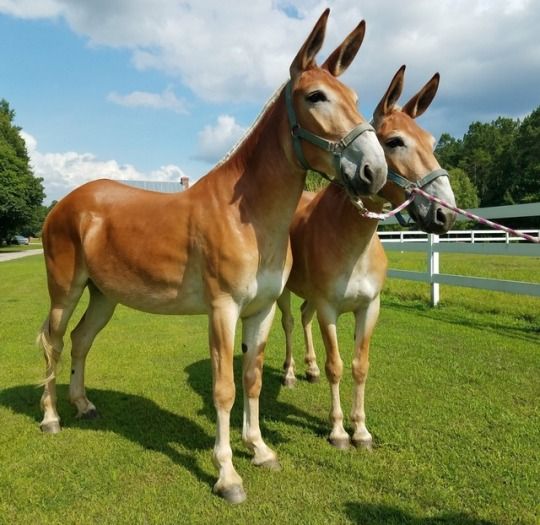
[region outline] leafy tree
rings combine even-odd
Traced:
[[[34,233],[31,229],[33,223],[36,227],[39,220],[41,204],[44,198],[42,179],[34,177],[31,170],[25,143],[19,133],[21,129],[13,124],[15,114],[6,101],[1,99],[0,104],[0,242],[7,240],[13,235],[23,231]]]
[[[540,106],[523,120],[516,134],[513,150],[514,168],[515,170],[509,181],[508,187],[508,193],[512,201],[523,203],[540,201]]]
[[[304,188],[308,191],[316,192],[328,185],[328,181],[321,176],[316,171],[308,170]]]
[[[474,208],[478,207],[479,201],[475,186],[471,181],[465,171],[460,168],[453,168],[449,170],[449,175],[457,206],[461,208]]]
[[[443,133],[438,142],[435,150],[435,154],[441,166],[448,170],[457,167],[463,155],[463,146],[462,141],[453,137],[447,133]]]

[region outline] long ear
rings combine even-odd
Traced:
[[[403,90],[404,76],[406,66],[402,65],[398,70],[394,76],[386,92],[374,111],[374,118],[376,119],[387,114],[397,102]]]
[[[290,72],[291,78],[294,78],[302,72],[316,65],[315,60],[316,55],[322,46],[324,39],[327,21],[330,11],[328,7],[320,17],[311,33],[303,45],[294,59],[290,67]]]
[[[321,67],[326,69],[335,77],[339,76],[349,67],[356,55],[364,39],[366,23],[363,19],[356,28],[350,33],[339,47],[335,49],[333,53],[328,58]]]
[[[413,118],[415,118],[423,114],[429,106],[437,93],[440,77],[439,73],[436,73],[424,86],[418,93],[409,100],[401,110]]]

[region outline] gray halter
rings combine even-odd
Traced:
[[[406,193],[410,193],[411,189],[417,188],[421,189],[441,176],[449,177],[448,172],[445,170],[440,168],[430,172],[419,180],[414,182],[409,180],[397,173],[389,169],[388,170],[387,180],[392,182],[401,188],[405,190]],[[411,222],[407,222],[403,217],[401,213],[397,213],[396,218],[401,226],[409,226]]]
[[[289,81],[285,88],[285,99],[290,129],[293,140],[293,148],[298,161],[305,170],[311,169],[318,172],[322,176],[330,180],[327,175],[311,168],[304,156],[301,145],[301,140],[305,140],[316,146],[333,154],[335,167],[337,173],[341,173],[341,160],[344,152],[353,142],[358,136],[367,131],[375,132],[374,128],[367,122],[358,125],[351,130],[347,135],[337,142],[329,141],[310,132],[299,125],[294,109],[292,101],[292,81]]]

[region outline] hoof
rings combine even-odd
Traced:
[[[282,468],[278,460],[276,459],[271,459],[255,465],[272,471],[280,471]]]
[[[282,385],[286,387],[287,388],[294,388],[296,385],[296,381],[297,381],[295,377],[286,377],[282,378]]]
[[[354,439],[354,436],[351,443],[357,448],[369,451],[371,452],[373,449],[373,443],[372,439]]]
[[[247,497],[242,485],[236,485],[223,489],[214,489],[214,493],[221,497],[229,503],[234,504],[239,504],[245,501]]]
[[[93,408],[77,416],[79,419],[88,420],[93,420],[99,418],[99,412],[94,408]]]
[[[315,375],[310,373],[306,373],[306,380],[310,383],[314,384],[315,383],[319,383],[320,381],[320,375]]]
[[[330,437],[328,438],[328,442],[334,447],[341,450],[345,450],[349,449],[350,445],[350,439],[347,435],[347,437],[343,437],[335,438]]]
[[[59,433],[61,430],[60,422],[58,421],[48,421],[50,422],[40,424],[40,428],[43,433],[54,434]]]

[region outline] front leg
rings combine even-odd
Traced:
[[[243,355],[243,376],[244,406],[243,427],[242,438],[247,447],[253,452],[254,456],[252,461],[254,465],[267,467],[276,471],[280,468],[276,453],[266,445],[262,438],[259,423],[259,398],[262,385],[262,375],[264,359],[264,352],[269,332],[275,312],[275,302],[269,307],[264,309],[260,312],[243,320],[243,332],[242,347]]]
[[[327,378],[330,384],[331,396],[331,402],[330,421],[332,428],[329,438],[329,442],[334,446],[341,449],[348,448],[350,443],[350,438],[343,425],[343,414],[340,399],[339,385],[343,371],[343,363],[339,353],[336,325],[337,319],[337,313],[329,304],[317,310],[318,318],[322,336],[326,351],[326,362],[325,369]]]
[[[216,439],[213,454],[213,462],[219,472],[219,476],[213,491],[231,503],[240,503],[247,498],[241,480],[232,463],[232,450],[230,444],[230,414],[235,398],[235,388],[233,370],[233,353],[235,329],[238,318],[238,310],[235,304],[226,304],[219,307],[214,307],[209,316],[209,338],[213,380],[213,399],[217,414],[217,428]]]
[[[369,366],[369,351],[370,341],[373,331],[378,319],[380,307],[380,296],[377,296],[368,306],[359,308],[355,313],[356,322],[355,339],[355,355],[353,359],[352,368],[353,377],[355,382],[351,418],[353,426],[353,434],[352,441],[354,445],[362,448],[371,449],[372,443],[372,437],[366,426],[366,419],[364,407],[365,389]]]

